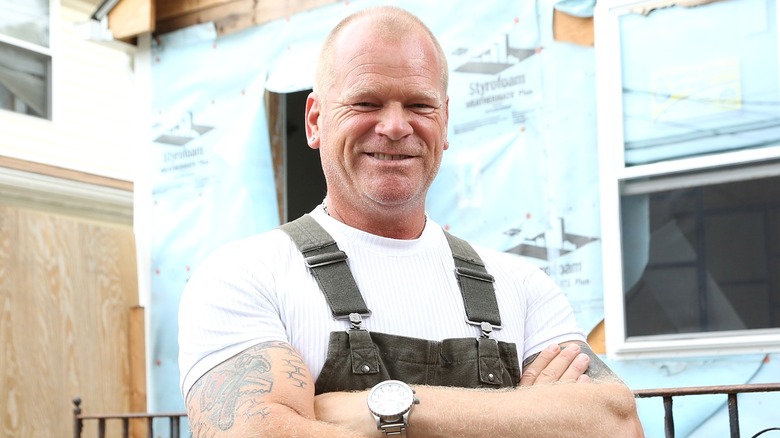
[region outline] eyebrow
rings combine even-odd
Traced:
[[[416,90],[407,94],[407,100],[419,100],[434,101],[440,106],[443,100],[438,92],[431,90]],[[346,101],[350,101],[358,99],[365,96],[372,96],[378,92],[376,87],[362,87],[351,90],[344,94],[343,99]]]

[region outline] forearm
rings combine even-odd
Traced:
[[[195,438],[240,437],[312,437],[316,436],[341,437],[360,437],[356,432],[340,426],[319,421],[315,418],[314,403],[314,386],[309,372],[297,352],[286,343],[269,342],[253,346],[217,366],[201,377],[189,391],[186,400],[191,432]]]
[[[239,421],[230,420],[228,412],[222,415],[226,418],[221,418],[214,412],[198,412],[191,407],[188,412],[192,437],[258,437],[279,438],[319,436],[342,438],[358,438],[364,436],[340,426],[319,421],[313,418],[307,418],[283,405],[266,403],[254,411],[245,407],[240,407],[235,413]]]
[[[642,436],[641,427],[636,416],[633,394],[623,385],[616,383],[593,383],[589,384],[557,384],[541,385],[497,392],[488,390],[473,390],[467,394],[458,389],[446,388],[421,387],[417,389],[421,402],[414,413],[411,437],[444,437],[451,436],[468,437],[491,436],[514,437],[569,437]]]
[[[416,390],[421,403],[415,407],[410,417],[409,437],[476,437],[493,436],[510,437],[521,436],[547,437],[592,436],[596,437],[613,436],[629,437],[642,436],[641,426],[636,415],[633,394],[621,383],[592,383],[588,384],[551,384],[505,390],[488,390],[419,386]],[[325,394],[317,397],[315,403],[317,418],[336,423],[369,436],[380,436],[366,406],[366,392]]]

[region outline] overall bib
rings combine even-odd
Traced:
[[[361,328],[363,318],[371,315],[348,267],[346,254],[340,250],[332,237],[309,214],[281,226],[302,253],[308,267],[326,298],[334,318],[350,320],[350,328],[345,331],[331,332],[326,361],[315,385],[315,394],[339,391],[362,390],[388,379],[400,380],[409,384],[477,388],[516,387],[520,382],[521,369],[515,344],[490,338],[492,330],[501,328],[501,320],[493,286],[493,278],[486,270],[480,258],[468,243],[445,232],[455,263],[455,273],[463,298],[467,317],[465,323],[481,326],[482,336],[478,338],[459,338],[434,341],[369,331]]]

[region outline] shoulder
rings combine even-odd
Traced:
[[[528,296],[553,292],[559,289],[557,284],[538,266],[527,259],[515,254],[500,251],[469,242],[482,260],[487,270],[496,280],[496,286],[500,288],[523,289]]]
[[[193,271],[184,288],[182,296],[182,305],[189,303],[207,303],[236,296],[245,296],[254,292],[271,291],[276,281],[276,274],[282,275],[285,266],[294,266],[296,257],[301,257],[297,249],[286,234],[277,228],[259,234],[225,243],[208,254],[203,261],[194,267]]]
[[[265,232],[225,243],[213,250],[196,269],[196,274],[217,270],[225,270],[232,271],[268,265],[280,260],[282,256],[288,256],[296,250],[295,246],[284,232],[277,228]]]

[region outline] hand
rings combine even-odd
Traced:
[[[347,430],[360,433],[361,436],[381,436],[381,433],[377,430],[375,421],[368,409],[366,398],[369,391],[348,392],[340,392],[326,393],[315,396],[314,401],[315,415],[318,420],[342,427]]]
[[[590,357],[582,352],[582,348],[577,343],[571,343],[562,348],[556,344],[551,345],[541,352],[523,371],[520,386],[530,386],[534,385],[559,382],[570,383],[586,383],[590,381],[590,377],[585,374],[590,364]]]

